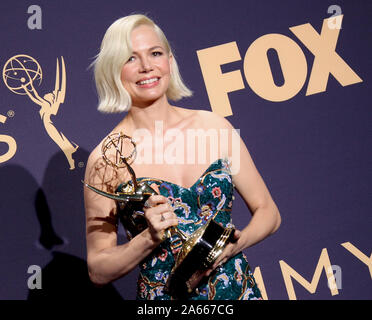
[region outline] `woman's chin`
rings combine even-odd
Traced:
[[[140,107],[141,108],[145,108],[155,104],[156,103],[164,100],[165,101],[167,100],[166,95],[160,95],[162,96],[155,95],[153,96],[142,97],[139,101],[139,99],[132,102],[132,106]]]

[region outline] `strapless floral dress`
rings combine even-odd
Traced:
[[[197,181],[189,188],[185,188],[167,181],[151,178],[139,178],[138,181],[145,181],[149,184],[157,183],[161,195],[167,197],[177,216],[179,221],[178,227],[189,236],[191,234],[210,219],[214,218],[216,222],[220,223],[224,226],[231,224],[231,213],[234,187],[227,159],[218,159],[210,165]],[[209,277],[204,279],[199,283],[198,290],[187,297],[191,300],[239,300],[262,299],[261,295],[244,254],[241,252],[231,258]],[[141,263],[138,281],[137,300],[170,300],[173,298],[164,292],[164,287],[175,261],[175,257],[181,248],[182,243],[179,236],[175,235],[165,241],[146,258]]]

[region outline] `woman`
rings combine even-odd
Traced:
[[[160,194],[151,196],[143,209],[148,227],[125,244],[117,245],[117,215],[115,202],[85,188],[85,198],[87,233],[87,258],[90,278],[96,284],[103,285],[121,277],[140,265],[137,299],[172,299],[163,289],[180,247],[176,245],[177,239],[163,239],[165,230],[174,225],[189,235],[211,218],[225,226],[231,223],[230,215],[233,197],[234,184],[254,216],[242,231],[236,231],[234,235],[236,242],[228,244],[211,269],[207,270],[197,289],[187,299],[257,299],[261,296],[242,250],[255,244],[277,230],[280,224],[280,215],[242,140],[239,140],[239,159],[232,159],[233,148],[232,144],[222,146],[219,159],[208,158],[208,162],[202,161],[184,161],[201,154],[206,150],[197,150],[194,144],[186,144],[185,153],[176,151],[176,158],[170,166],[164,150],[175,150],[174,140],[170,141],[168,132],[178,132],[176,140],[198,130],[222,132],[230,131],[230,136],[233,128],[227,120],[211,112],[185,109],[170,105],[168,99],[175,100],[192,95],[181,80],[175,58],[163,33],[148,17],[141,15],[132,15],[120,19],[113,23],[105,34],[99,54],[94,64],[97,88],[100,99],[99,110],[106,112],[128,111],[127,115],[110,133],[122,132],[130,137],[147,131],[153,137],[161,138],[162,148],[159,149],[159,141],[152,142],[144,138],[141,144],[143,153],[149,152],[151,161],[140,161],[138,156],[131,165],[139,179],[147,182]],[[127,170],[112,168],[101,158],[102,141],[92,152],[87,163],[85,181],[105,191],[114,192],[120,184],[130,179]],[[213,141],[209,140],[203,148],[212,147]],[[221,145],[223,139],[217,136],[217,144]]]

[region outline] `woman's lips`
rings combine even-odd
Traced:
[[[160,78],[158,77],[152,77],[150,78],[142,79],[136,82],[136,84],[142,88],[150,88],[156,86],[159,82]]]

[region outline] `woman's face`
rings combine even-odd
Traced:
[[[121,72],[121,80],[124,87],[128,92],[132,99],[132,104],[136,106],[147,106],[160,99],[165,97],[168,87],[170,79],[170,63],[172,58],[168,54],[165,47],[152,26],[146,25],[137,26],[131,33],[132,55],[124,65]]]

